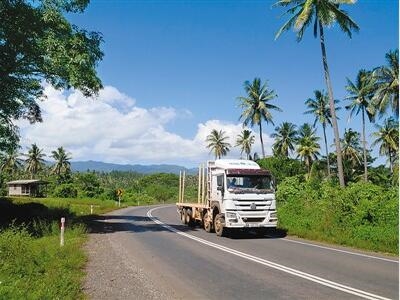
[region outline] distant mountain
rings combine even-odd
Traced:
[[[197,174],[197,169],[195,168],[188,169],[184,167],[176,165],[161,164],[157,165],[143,165],[137,164],[133,165],[125,164],[117,164],[94,161],[71,161],[71,167],[72,171],[84,172],[88,170],[93,171],[107,172],[116,171],[128,171],[135,172],[143,174],[162,173],[168,173],[179,174],[180,171],[186,171],[187,174]]]

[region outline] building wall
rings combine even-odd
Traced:
[[[35,186],[27,185],[28,184],[23,185],[15,184],[9,186],[9,196],[29,196],[33,194],[35,194]]]
[[[15,185],[10,185],[9,188],[9,195],[12,196],[18,195],[22,195],[22,189],[21,185],[19,185],[13,184]]]

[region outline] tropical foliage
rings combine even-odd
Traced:
[[[314,99],[310,98],[305,101],[305,103],[308,109],[304,114],[313,114],[315,117],[313,126],[315,127],[316,123],[318,122],[322,125],[325,147],[327,163],[327,172],[330,177],[330,166],[328,146],[326,135],[326,126],[328,125],[332,126],[331,118],[331,114],[329,106],[329,98],[327,94],[319,90],[314,90]],[[336,106],[335,109],[338,110],[337,103],[340,101],[336,100],[334,102]]]
[[[344,99],[352,101],[345,109],[350,110],[350,116],[355,115],[361,112],[362,122],[362,139],[363,151],[364,173],[364,181],[368,181],[367,168],[367,156],[365,126],[365,115],[366,113],[371,123],[374,119],[375,113],[375,109],[371,102],[372,101],[373,91],[375,84],[375,79],[372,75],[372,73],[365,70],[360,70],[357,76],[356,82],[354,84],[351,80],[347,79],[347,83],[346,89],[350,95]]]
[[[211,153],[212,151],[214,154],[216,159],[226,155],[230,150],[231,145],[227,142],[228,137],[227,137],[225,132],[221,130],[219,130],[213,129],[206,139],[207,144],[207,148],[209,148]]]
[[[307,167],[309,174],[310,172],[310,168],[313,161],[317,159],[320,154],[319,152],[320,146],[318,143],[319,137],[316,136],[316,130],[310,124],[306,123],[299,128],[299,134],[297,151],[298,155],[305,163]]]
[[[250,124],[251,127],[258,125],[259,127],[259,133],[262,150],[263,157],[265,157],[265,152],[263,139],[262,132],[262,122],[274,124],[272,115],[271,110],[281,111],[280,108],[270,103],[277,96],[274,90],[269,90],[267,83],[262,84],[261,79],[256,77],[253,81],[254,82],[246,81],[245,80],[244,87],[247,96],[241,97],[237,97],[240,102],[240,107],[243,109],[240,119],[243,120],[243,124],[246,126]]]
[[[47,156],[43,153],[43,149],[39,149],[37,145],[36,144],[32,144],[31,148],[29,149],[27,154],[24,154],[27,158],[25,162],[26,164],[26,170],[30,175],[31,179],[35,178],[34,177],[39,171],[43,169],[44,165],[44,157]]]
[[[19,119],[28,119],[31,123],[42,121],[40,108],[37,101],[44,99],[44,81],[56,88],[68,88],[73,87],[81,91],[86,96],[90,96],[98,92],[102,85],[95,71],[96,66],[103,56],[100,47],[103,38],[100,33],[87,31],[71,24],[64,14],[78,13],[84,11],[89,2],[88,0],[41,0],[35,1],[22,0],[18,1],[0,1],[0,51],[1,55],[0,64],[0,151],[10,151],[17,148],[19,133],[15,121]]]
[[[275,141],[272,147],[274,155],[279,156],[289,157],[290,152],[294,151],[297,140],[297,136],[296,125],[292,123],[288,122],[283,122],[281,125],[275,128],[275,132],[271,134],[271,137],[275,139]]]
[[[293,27],[297,32],[297,40],[301,41],[304,33],[307,28],[313,24],[314,34],[315,39],[319,34],[322,57],[322,61],[324,69],[324,75],[328,92],[334,135],[336,150],[338,172],[339,182],[342,187],[345,185],[340,145],[339,140],[339,131],[337,123],[336,113],[332,85],[328,66],[325,42],[324,27],[332,27],[336,22],[344,33],[345,32],[351,39],[352,31],[358,31],[359,27],[344,10],[340,9],[340,4],[354,4],[355,0],[322,0],[318,1],[306,0],[281,0],[275,3],[275,6],[282,6],[289,9],[285,13],[290,15],[289,19],[279,30],[276,35],[276,39],[284,32]]]
[[[239,146],[241,150],[241,155],[244,153],[242,152],[246,153],[246,158],[248,159],[250,158],[251,148],[255,141],[255,137],[254,136],[250,130],[244,129],[237,137],[235,146]]]
[[[394,51],[390,51],[386,54],[387,66],[383,66],[379,67],[374,70],[373,75],[376,81],[376,89],[374,95],[374,104],[378,111],[381,116],[385,114],[389,107],[390,107],[396,118],[398,119],[399,113],[399,67],[398,48]]]
[[[399,123],[393,118],[387,118],[382,126],[377,124],[374,127],[378,130],[372,134],[375,139],[371,146],[379,145],[379,154],[383,156],[387,156],[388,158],[391,173],[393,173],[393,168],[396,161],[398,162],[399,154]]]

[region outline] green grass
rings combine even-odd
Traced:
[[[92,199],[23,198],[0,198],[0,299],[81,299],[85,297],[82,291],[82,282],[85,275],[83,269],[87,259],[82,247],[87,238],[86,222],[90,220],[90,205],[94,205],[94,214],[102,214],[117,208],[115,201],[103,201]],[[60,248],[60,230],[59,225],[61,216],[67,218],[67,226],[65,232],[65,245]],[[124,203],[121,207],[128,205]]]

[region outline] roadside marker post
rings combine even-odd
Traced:
[[[117,189],[116,193],[117,191],[118,201],[118,205],[120,208],[121,203],[121,199],[123,192],[123,190],[121,189]]]
[[[90,205],[90,213],[93,214],[93,205]]]
[[[64,239],[65,223],[65,219],[63,216],[61,219],[61,231],[60,242],[60,246],[64,246]]]

